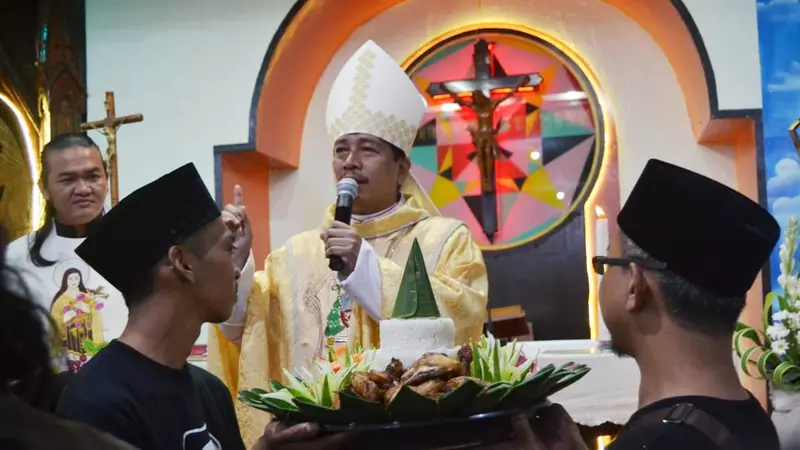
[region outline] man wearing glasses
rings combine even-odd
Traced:
[[[619,233],[611,240],[607,256],[594,257],[594,270],[603,276],[599,294],[600,307],[616,353],[635,358],[640,370],[639,408],[609,448],[613,450],[670,450],[674,449],[779,450],[778,437],[770,418],[748,391],[743,388],[733,363],[731,343],[737,320],[744,307],[746,294],[768,259],[780,235],[779,226],[767,211],[741,194],[713,180],[662,161],[650,160],[618,216]],[[574,424],[561,407],[556,405],[544,410],[530,424],[547,449],[581,449]]]

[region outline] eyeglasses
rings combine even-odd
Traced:
[[[596,256],[592,258],[593,269],[597,275],[604,275],[610,265],[611,266],[626,267],[634,263],[646,268],[654,270],[665,270],[668,266],[664,263],[636,258],[614,258],[602,256]]]

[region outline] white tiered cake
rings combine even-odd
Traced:
[[[400,360],[406,368],[426,352],[441,352],[449,355],[454,351],[455,343],[455,326],[453,320],[449,318],[438,318],[427,317],[423,318],[381,320],[380,325],[380,337],[381,345],[375,354],[373,361],[373,368],[382,369],[394,358]]]

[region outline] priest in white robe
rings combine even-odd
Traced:
[[[8,264],[18,270],[33,298],[44,308],[50,312],[58,328],[58,339],[61,345],[54,357],[59,370],[75,372],[109,340],[118,336],[126,323],[127,309],[120,293],[76,255],[74,250],[90,232],[103,212],[107,191],[108,175],[106,166],[98,146],[84,133],[56,135],[44,148],[41,154],[42,176],[39,185],[46,201],[45,219],[42,227],[13,241],[7,248]]]

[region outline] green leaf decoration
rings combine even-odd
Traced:
[[[510,383],[504,382],[497,382],[485,388],[475,399],[469,410],[469,414],[477,414],[496,411],[498,405],[502,399],[510,390],[514,386]]]
[[[389,405],[388,410],[393,420],[400,421],[414,421],[431,419],[438,417],[438,409],[436,401],[418,394],[407,386],[403,386],[399,390]]]
[[[483,386],[472,380],[466,379],[461,385],[441,397],[438,401],[438,405],[439,411],[442,416],[455,416],[460,412],[466,410],[473,402],[477,396],[483,390]]]
[[[323,382],[321,392],[321,397],[319,400],[320,405],[325,407],[329,407],[329,408],[333,406],[333,399],[332,394],[330,388],[330,379],[328,375],[323,377]]]
[[[556,368],[553,364],[549,364],[542,368],[523,381],[512,387],[500,401],[499,405],[499,409],[510,409],[517,408],[522,406],[535,404],[537,399],[536,396],[542,386],[549,378]]]
[[[548,390],[542,395],[542,398],[546,398],[568,387],[583,378],[591,370],[587,367],[583,366],[572,373],[567,374],[559,380]]]
[[[348,424],[350,422],[346,416],[340,413],[342,411],[322,406],[306,400],[300,399],[295,399],[295,403],[299,411],[304,415],[310,418],[312,422],[321,424],[342,425]]]
[[[418,394],[409,386],[400,387],[390,404],[365,400],[351,390],[348,383],[353,372],[369,370],[369,363],[347,355],[336,364],[345,362],[338,371],[332,370],[330,361],[316,362],[312,372],[302,367],[292,372],[283,369],[285,384],[274,380],[268,382],[268,390],[258,388],[240,391],[237,399],[246,405],[275,415],[278,419],[293,422],[310,422],[334,426],[356,424],[381,424],[393,422],[425,421],[431,419],[464,417],[475,414],[512,410],[524,410],[543,404],[548,397],[582,379],[591,370],[587,366],[568,362],[558,367],[550,363],[531,373],[530,368],[536,359],[527,359],[518,365],[522,347],[515,342],[505,346],[490,336],[469,344],[473,354],[469,377],[464,377],[456,388],[436,400]],[[773,352],[762,347],[744,349],[743,360],[749,361],[747,366],[774,373],[776,386],[788,390],[800,390],[800,367],[784,362]],[[752,329],[742,328],[737,333],[741,339],[761,340],[761,335]]]
[[[800,390],[800,387],[797,383],[800,378],[800,367],[797,366],[788,362],[781,362],[776,368],[773,376],[776,386],[780,389],[791,391],[795,391]]]
[[[425,318],[439,318],[440,314],[431,285],[421,249],[417,240],[415,238],[410,252],[403,275],[393,311],[392,317],[396,319]]]
[[[256,394],[256,395],[260,396],[269,394],[269,392],[265,390],[257,388],[252,388],[248,393]]]
[[[564,364],[553,372],[549,376],[539,387],[533,396],[537,398],[545,399],[555,386],[564,378],[573,373],[574,362],[569,362]]]
[[[279,382],[275,380],[270,380],[268,383],[270,392],[277,392],[282,390],[285,389],[285,386]],[[255,391],[255,389],[252,390]]]
[[[360,397],[355,393],[346,390],[339,393],[340,407],[341,412],[350,420],[350,423],[361,423],[365,424],[386,422],[391,417],[382,403],[369,401]]]
[[[239,393],[238,400],[249,406],[272,414],[279,418],[283,418],[293,411],[298,411],[294,404],[275,399],[266,399],[251,391],[240,391]]]

